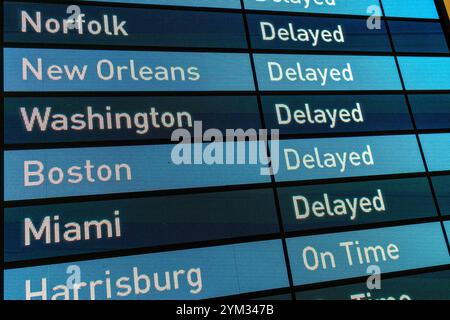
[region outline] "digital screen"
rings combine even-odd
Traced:
[[[280,300],[450,300],[450,2],[440,0],[160,0],[3,1],[2,72],[4,192],[3,211],[3,300],[194,300],[207,299]]]

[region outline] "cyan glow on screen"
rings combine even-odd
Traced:
[[[94,1],[97,2],[126,3],[135,4],[149,4],[156,5],[179,6],[204,7],[218,8],[241,9],[241,5],[240,0],[81,0],[79,1],[90,2]]]
[[[405,84],[406,90],[450,90],[450,57],[398,57],[398,60]]]
[[[108,299],[105,278],[111,278],[112,299],[148,299],[152,300],[169,299],[201,299],[288,287],[289,286],[281,240],[267,241],[161,253],[61,264],[10,270],[6,270],[4,275],[5,285],[4,296],[6,300],[26,300],[25,282],[29,279],[31,292],[42,291],[42,278],[46,279],[48,300],[55,293],[62,290],[51,291],[56,285],[66,285],[68,279],[67,268],[72,265],[80,267],[82,282],[102,280],[104,285],[97,288],[95,298],[99,300]],[[128,277],[129,285],[133,286],[133,268],[137,268],[137,275],[145,274],[152,278],[149,291],[136,294],[134,290],[125,296],[118,296],[114,293],[119,291],[124,292],[124,288],[117,288],[116,283],[122,277]],[[172,285],[170,290],[157,290],[154,286],[153,275],[158,274],[162,287],[165,278],[164,274],[166,270],[171,275],[178,270],[185,270],[179,277],[179,289]],[[85,290],[80,290],[80,299],[93,299],[88,285]],[[186,279],[190,271],[194,271],[191,283]],[[109,271],[109,277],[104,273]]]
[[[450,258],[440,223],[423,224],[348,232],[287,239],[287,243],[294,281],[294,285],[300,285],[363,276],[367,275],[367,267],[371,265],[378,265],[383,273],[450,264]],[[398,252],[391,256],[396,257],[392,259],[386,254],[387,260],[383,261],[381,253],[377,250],[379,261],[375,261],[373,255],[369,255],[371,260],[365,260],[359,264],[355,248],[382,246],[386,252],[390,245],[394,245],[393,249]],[[313,250],[307,250],[307,260],[302,258],[305,248],[309,247],[314,248],[316,252],[322,253],[322,258],[326,252],[327,259],[322,260],[314,260]],[[351,243],[349,251],[352,257],[352,264],[350,265],[349,255],[345,246],[340,244]],[[333,269],[329,253],[332,253],[336,266]],[[355,245],[358,240],[360,245]],[[327,264],[322,263],[326,260]]]
[[[420,154],[416,139],[413,135],[401,135],[397,136],[362,137],[294,140],[280,140],[280,172],[275,176],[276,182],[289,181],[297,181],[351,177],[424,172],[424,166]],[[351,152],[357,152],[360,156],[367,152],[369,145],[372,159],[368,159],[366,164],[362,163],[358,166],[351,166],[348,161],[345,167],[338,164],[334,167],[329,167],[319,168],[319,161],[316,160],[316,167],[311,170],[305,169],[306,163],[301,160],[312,157],[316,159],[315,152],[316,147],[320,156],[317,158],[324,164],[325,154],[333,154],[335,159],[339,156],[348,158]],[[295,150],[297,153],[289,151],[287,154],[285,150]],[[299,168],[295,170],[296,164],[299,164]],[[297,156],[300,162],[295,161]]]
[[[254,87],[249,57],[245,54],[186,53],[176,53],[121,51],[56,50],[48,49],[18,49],[6,48],[5,52],[5,91],[67,91],[68,83],[72,91],[247,91],[253,91]],[[329,56],[271,55],[255,54],[255,61],[260,90],[294,90],[298,91],[315,90],[402,90],[394,59],[390,57],[344,56]],[[450,88],[450,59],[441,57],[399,57],[399,62],[407,90],[445,90]],[[132,59],[138,66],[143,66],[153,59],[158,61],[158,65],[151,65],[155,68],[161,66],[169,68],[175,65],[182,66],[187,70],[194,70],[192,81],[188,81],[176,76],[161,80],[141,81],[134,79],[130,63]],[[36,69],[41,57],[44,68],[52,65],[67,66],[71,71],[74,65],[79,65],[79,69],[86,68],[86,75],[81,79],[76,75],[74,80],[70,80],[68,75],[63,74],[61,79],[53,80],[43,74],[42,80],[38,79],[28,66],[27,80],[23,80],[21,71],[24,57]],[[305,68],[339,70],[343,76],[338,80],[328,77],[316,81],[304,80],[304,75],[299,72],[305,72]],[[122,80],[117,80],[118,74],[114,73],[109,81],[99,77],[97,67],[102,59],[112,63],[104,62],[103,66],[115,66],[111,70],[122,65],[128,66],[129,70],[122,75]],[[284,74],[288,68],[299,69],[296,81],[289,80]],[[108,70],[108,76],[112,74]]]
[[[257,76],[260,90],[269,91],[294,91],[335,90],[339,91],[352,90],[401,90],[401,85],[394,58],[392,57],[358,56],[306,55],[286,55],[254,54]],[[319,70],[323,73],[326,68],[330,74],[332,69],[338,70],[342,75],[346,75],[346,78],[342,76],[340,81],[335,81],[328,75],[325,82],[320,79],[317,81],[301,80],[291,81],[286,75],[288,68],[296,70],[297,78],[301,77],[305,79],[306,69],[309,68]],[[299,70],[303,71],[302,76]]]
[[[61,91],[90,91],[248,91],[254,91],[254,82],[250,65],[249,54],[198,53],[164,52],[120,51],[37,49],[25,49],[5,48],[4,52],[5,72],[5,91],[26,91],[30,92]],[[158,67],[171,68],[177,68],[176,77],[169,76],[167,80],[144,80],[140,77],[140,81],[135,79],[139,73],[138,67],[148,66],[154,70]],[[37,79],[31,70],[25,69],[30,72],[28,80],[23,80],[22,69],[23,58],[32,63],[35,69],[38,65],[38,58],[42,59],[43,72],[42,80]],[[71,73],[76,75],[71,81],[68,74],[63,73],[60,80],[54,80],[47,76],[46,69],[52,65],[67,66]],[[127,66],[126,72],[121,74],[122,80],[118,80],[119,73],[116,68],[122,65]],[[87,71],[81,77],[72,71],[77,64],[79,72]],[[113,76],[109,81],[99,77],[99,72],[108,77]],[[184,69],[184,81],[180,74],[179,67]],[[135,63],[136,68],[131,68],[131,63]]]
[[[374,6],[379,7],[379,0],[356,0],[312,1],[295,1],[287,0],[289,1],[267,0],[244,0],[244,5],[245,9],[262,10],[268,10],[288,12],[322,13],[327,14],[337,14],[360,15],[367,16],[372,14],[367,9]]]
[[[428,167],[430,171],[446,171],[450,170],[450,133],[445,133],[443,134],[424,134],[420,135],[420,139],[424,151],[425,157]]]
[[[174,145],[155,145],[151,146],[139,146],[69,149],[11,151],[5,152],[5,189],[4,194],[5,200],[35,199],[57,197],[131,192],[193,188],[233,185],[265,183],[270,182],[270,177],[261,175],[261,169],[266,167],[263,162],[256,164],[229,165],[187,164],[175,165],[171,158]],[[44,171],[54,167],[69,169],[74,166],[85,168],[87,161],[91,161],[91,165],[96,165],[95,172],[101,164],[109,167],[115,174],[111,175],[109,180],[102,183],[96,175],[96,182],[88,182],[88,174],[86,170],[82,181],[76,184],[70,183],[66,180],[69,176],[66,170],[65,181],[60,184],[54,184],[46,179],[39,187],[25,187],[24,163],[31,159],[38,161],[44,165]],[[224,143],[220,144],[224,149],[233,143]],[[207,145],[198,144],[200,149],[206,149]],[[196,155],[195,149],[191,154]],[[201,155],[201,151],[197,153]]]
[[[384,10],[386,16],[389,17],[412,18],[437,19],[439,18],[435,4],[434,0],[381,0]]]
[[[331,5],[326,5],[327,1],[323,1],[317,2],[311,1],[305,2],[265,0],[244,0],[244,9],[265,10],[292,12],[300,12],[338,14],[359,15],[366,16],[371,15],[371,11],[368,12],[368,8],[374,6],[380,7],[380,2],[377,0],[340,0],[328,1]],[[391,17],[418,18],[423,18],[438,19],[437,11],[433,0],[382,0],[382,2],[386,16]],[[241,9],[241,5],[240,0],[96,0],[97,2],[126,3],[175,6],[207,7],[216,8]],[[81,0],[87,2],[93,0]]]
[[[447,235],[447,238],[450,238],[450,221],[447,221],[444,223]]]

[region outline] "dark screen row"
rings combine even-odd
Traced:
[[[145,198],[12,208],[5,209],[5,261],[14,261],[77,254],[109,251],[204,241],[228,239],[251,236],[276,234],[280,232],[277,217],[273,189],[258,189],[243,191],[217,192],[194,195],[162,196]],[[285,231],[289,232],[310,230],[437,217],[437,213],[427,178],[407,178],[401,179],[277,188]],[[433,185],[437,195],[441,213],[450,216],[450,175],[432,177]],[[61,232],[54,233],[56,224]]]
[[[122,45],[133,46],[160,47],[224,48],[247,49],[244,19],[241,13],[225,13],[133,8],[82,6],[80,11],[85,15],[79,27],[70,29],[67,25],[67,6],[55,4],[6,2],[4,13],[4,42],[62,44]],[[342,18],[312,17],[247,14],[252,49],[263,49],[339,51],[392,52],[388,32],[389,27],[396,52],[435,53],[448,53],[449,51],[440,22],[418,21],[381,21],[372,27],[365,18]]]
[[[203,130],[214,128],[222,130],[232,128],[251,129],[261,129],[261,123],[257,100],[255,96],[216,97],[91,97],[5,98],[4,111],[4,140],[6,144],[125,140],[169,140],[174,129],[184,128],[195,134],[194,121],[202,121]],[[413,130],[413,125],[404,95],[344,95],[262,96],[262,102],[266,129],[279,129],[281,135],[292,134],[313,134],[354,133]],[[450,129],[450,94],[415,94],[408,97],[418,130],[435,129]]]

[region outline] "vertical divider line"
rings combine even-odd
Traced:
[[[446,39],[447,45],[450,52],[450,11],[448,15],[446,10],[450,10],[450,8],[446,8],[446,6],[444,2],[444,0],[434,0],[435,5],[439,16],[439,21],[441,25],[444,35]]]
[[[439,218],[442,230],[449,254],[450,256],[450,246],[449,241],[444,224],[443,216],[441,212],[435,190],[434,189],[430,173],[421,141],[419,135],[419,133],[410,102],[405,84],[405,83],[398,59],[397,53],[394,44],[390,30],[388,21],[385,21],[387,33],[391,44],[394,55],[394,57],[405,98],[407,103],[408,109],[413,126],[416,138],[424,166],[427,179],[429,184],[433,199]],[[385,13],[382,2],[384,0],[380,0],[380,5],[384,17]]]
[[[4,98],[4,57],[3,59],[4,51],[4,38],[3,34],[4,26],[4,21],[3,17],[4,13],[4,1],[0,5],[0,20],[2,25],[0,27],[0,41],[1,45],[0,54],[0,62],[1,66],[0,75],[1,99],[2,107],[0,111],[0,123],[3,128],[4,116],[4,107],[5,103]],[[1,257],[1,277],[0,296],[2,301],[4,301],[4,246],[2,246]],[[4,244],[4,221],[5,215],[4,192],[2,195],[2,215],[0,225],[0,238]],[[4,154],[5,150],[4,141],[4,132],[2,128],[0,134],[2,142],[1,161],[1,170],[4,170]],[[3,189],[5,185],[4,180],[4,172],[3,172],[1,181]]]
[[[276,188],[275,176],[271,173],[271,182],[273,191],[277,214],[284,255],[291,296],[293,300],[296,300],[293,278],[287,246],[285,233],[278,194]],[[261,94],[259,88],[255,64],[254,60],[254,56],[248,24],[247,15],[245,7],[244,0],[240,0],[243,19],[246,36],[247,45],[249,52],[250,60],[254,81],[255,89],[258,105],[258,109],[260,114],[260,118],[261,124],[263,129],[267,129],[266,127],[264,114],[262,104]],[[267,148],[268,156],[269,158],[271,155],[269,145],[269,141],[267,141],[266,150]]]

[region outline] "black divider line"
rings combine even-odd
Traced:
[[[195,188],[134,192],[128,192],[105,194],[99,194],[78,196],[58,197],[35,199],[14,200],[6,201],[4,206],[8,208],[36,206],[63,204],[85,202],[95,202],[113,200],[127,200],[154,197],[190,195],[207,194],[222,192],[243,191],[270,188],[272,185],[270,181],[266,183],[238,185],[218,186]],[[300,180],[277,182],[276,184],[277,188],[290,187],[294,187],[327,184],[334,184],[366,182],[384,180],[402,180],[412,178],[426,178],[426,172],[419,173],[406,173],[372,176],[363,176],[340,178],[328,178],[313,180],[298,181]],[[450,175],[450,171],[446,171],[433,173],[432,176],[446,176]]]
[[[59,50],[106,51],[137,51],[135,52],[144,51],[149,53],[158,52],[171,52],[175,53],[179,52],[188,53],[218,53],[241,54],[249,54],[248,48],[210,47],[186,47],[168,46],[122,45],[92,44],[68,43],[52,43],[14,42],[10,41],[4,43],[4,48],[15,49],[40,49]],[[251,49],[254,54],[272,54],[295,55],[313,55],[326,56],[330,55],[337,56],[394,56],[393,51],[366,51],[360,50],[356,51],[340,50],[327,50],[305,49]],[[398,52],[397,56],[409,56],[413,57],[417,56],[434,57],[450,57],[450,52],[444,53],[404,52]]]
[[[175,143],[167,138],[167,139],[115,140],[103,140],[81,141],[69,141],[38,143],[25,143],[5,144],[5,151],[30,150],[54,150],[63,149],[86,148],[101,148],[143,146],[174,145]],[[352,132],[330,133],[298,134],[281,134],[280,137],[283,140],[295,140],[300,139],[304,140],[319,139],[333,139],[375,137],[410,135],[414,135],[417,133],[412,130],[390,130],[388,131]],[[419,130],[420,134],[450,133],[450,128],[448,129],[441,129]]]
[[[39,98],[76,97],[149,97],[157,96],[160,97],[175,97],[198,96],[206,97],[225,96],[256,96],[254,91],[211,91],[207,92],[203,91],[179,91],[175,92],[165,91],[71,91],[44,91],[34,92],[30,91],[26,92],[22,91],[10,91],[4,93],[5,98]],[[319,95],[404,95],[404,90],[365,90],[333,91],[329,90],[309,91],[266,91],[260,90],[261,96],[296,95],[300,96]],[[450,90],[406,90],[410,94],[450,94]]]
[[[313,229],[309,229],[294,231],[286,231],[286,238],[293,238],[309,236],[315,236],[329,234],[342,233],[346,233],[356,231],[363,231],[375,229],[382,229],[391,227],[395,227],[413,225],[423,224],[428,223],[439,222],[440,218],[437,216],[433,216],[431,212],[430,215],[431,216],[419,218],[408,218],[397,220],[367,223],[329,227],[325,227]]]
[[[59,257],[60,256],[53,256],[42,258],[33,258],[26,260],[11,261],[5,263],[6,269],[17,269],[47,265],[52,265],[66,263],[85,262],[103,259],[117,258],[119,259],[139,255],[144,255],[160,253],[167,253],[177,251],[186,251],[198,249],[213,248],[229,245],[233,245],[274,240],[279,240],[279,232],[275,233],[244,236],[210,240],[206,240],[191,242],[187,242],[148,246],[124,248],[125,249],[115,249],[101,251],[82,253],[76,253]]]
[[[399,93],[403,95],[405,91],[401,90],[383,90],[361,91],[350,90],[348,91],[327,91],[272,91],[271,92],[265,91],[261,91],[263,95],[301,95],[336,95],[361,94],[365,95],[378,94],[382,95],[397,94]],[[449,94],[450,90],[406,90],[410,94]]]
[[[445,37],[446,35],[446,41],[450,52],[450,17],[447,13],[447,9],[445,5],[443,0],[434,0],[436,6],[438,10],[437,10],[439,15],[441,24],[444,34]],[[449,11],[450,9],[450,8],[448,8]]]
[[[275,202],[277,218],[278,220],[285,261],[287,274],[290,287],[293,288],[294,284],[287,246],[285,232],[282,218],[280,205],[278,195],[276,188],[275,179],[273,174],[270,175],[271,183]],[[261,94],[259,90],[259,86],[253,52],[250,33],[248,24],[247,15],[244,11],[243,13],[244,25],[249,52],[251,67],[254,80],[255,89],[257,98],[261,124],[263,129],[267,129],[265,123],[264,114],[262,105]],[[271,153],[269,145],[269,141],[267,141],[266,146],[269,159],[270,159]],[[291,295],[293,300],[295,300],[295,293],[291,288]],[[241,2],[242,8],[244,8],[244,0],[240,0]]]
[[[335,18],[358,19],[367,19],[368,15],[348,14],[324,13],[303,12],[287,11],[261,10],[245,9],[241,2],[241,8],[237,8],[233,9],[227,8],[202,7],[171,5],[146,4],[142,3],[125,3],[113,2],[65,0],[42,0],[38,1],[34,0],[3,0],[6,2],[40,3],[51,4],[65,4],[70,5],[74,4],[82,6],[98,6],[105,7],[132,8],[150,9],[171,10],[198,11],[228,13],[242,13],[264,15],[264,14],[294,16],[322,17]],[[437,22],[439,19],[426,18],[390,17],[383,16],[382,19],[389,20],[414,21],[433,22]]]
[[[263,291],[254,292],[235,295],[220,297],[205,299],[206,301],[210,301],[233,300],[244,300],[263,299],[267,297],[282,295],[289,295],[290,297],[291,298],[287,301],[292,301],[293,299],[291,294],[292,288],[288,287],[283,288],[267,290]]]
[[[7,151],[21,150],[50,149],[92,148],[125,147],[137,146],[168,145],[174,145],[177,143],[168,139],[164,139],[112,140],[73,141],[69,141],[37,143],[32,142],[28,143],[6,144],[4,149]],[[289,140],[302,139],[306,140],[313,139],[332,139],[364,137],[372,137],[398,135],[411,135],[416,133],[411,130],[392,130],[390,131],[351,132],[333,133],[296,134],[287,134],[281,135],[282,140]],[[450,129],[446,130],[426,131],[424,132],[439,133],[446,133],[450,132]]]
[[[91,195],[50,198],[6,201],[6,207],[8,208],[39,205],[40,206],[50,204],[60,204],[86,202],[93,202],[113,200],[128,200],[152,197],[156,197],[189,195],[210,194],[225,192],[253,190],[270,188],[271,186],[270,182],[265,183],[236,185],[217,186],[194,188],[174,189],[170,190],[164,189],[152,191],[132,192],[128,192],[105,194],[95,194]]]
[[[414,129],[416,138],[425,170],[428,181],[437,212],[440,219],[440,223],[449,254],[450,256],[450,246],[449,241],[442,217],[443,217],[432,181],[425,153],[420,139],[419,133],[412,108],[407,91],[405,83],[399,62],[398,58],[396,55],[396,49],[394,45],[391,33],[389,29],[389,25],[386,25],[389,37],[393,50],[395,62],[397,67],[398,73],[403,90],[405,91],[404,94],[408,107],[409,112]],[[381,0],[380,2],[381,8],[384,15],[384,10],[383,5]]]
[[[187,53],[235,53],[237,54],[248,53],[247,48],[207,47],[192,47],[162,46],[128,45],[116,45],[94,44],[66,43],[54,43],[12,42],[5,42],[5,48],[24,49],[37,49],[60,50],[94,51],[102,51],[119,52],[128,51],[139,52],[144,51],[150,53],[158,52],[169,53],[180,53],[178,52]]]

